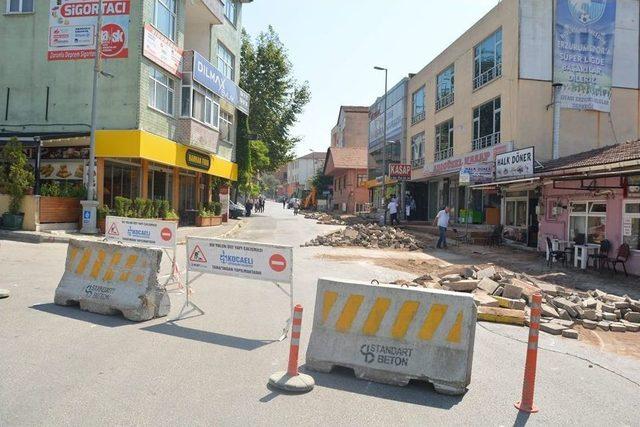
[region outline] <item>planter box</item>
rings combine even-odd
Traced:
[[[212,227],[213,226],[217,226],[221,225],[223,221],[223,217],[220,215],[221,216],[216,216],[210,217]]]
[[[18,230],[22,229],[24,214],[22,213],[16,215],[8,213],[2,214],[2,228],[9,230]]]
[[[63,197],[40,197],[40,204],[39,211],[40,223],[76,223],[79,221],[81,212],[80,199]]]
[[[200,216],[196,216],[196,226],[201,227],[217,226],[222,224],[222,216],[210,216],[204,217]]]

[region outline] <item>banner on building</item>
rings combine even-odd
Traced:
[[[496,179],[500,179],[516,177],[517,178],[530,176],[534,174],[534,164],[535,158],[534,151],[534,147],[528,147],[528,148],[517,150],[502,154],[498,154],[495,161],[496,167]]]
[[[554,82],[563,84],[560,103],[563,108],[610,112],[615,25],[616,0],[556,0],[554,54]]]
[[[393,163],[389,165],[389,175],[391,180],[402,181],[407,181],[411,179],[411,164]]]
[[[95,40],[98,10],[98,0],[50,0],[48,44],[48,60],[70,60],[93,59],[95,55]],[[103,19],[101,31],[102,49],[102,58],[128,58],[128,50],[130,0],[105,0],[103,4]]]
[[[143,55],[169,72],[177,77],[181,78],[181,63],[183,50],[151,25],[147,23],[144,28],[144,34]]]

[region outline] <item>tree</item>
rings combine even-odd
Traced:
[[[15,215],[19,213],[22,199],[29,189],[33,187],[35,178],[34,173],[29,166],[28,160],[23,150],[22,144],[16,138],[12,138],[5,146],[1,152],[0,165],[0,185],[10,196],[9,213]]]
[[[255,170],[262,172],[274,171],[282,165],[293,159],[293,149],[300,138],[291,135],[291,128],[296,122],[304,107],[310,101],[310,93],[307,82],[299,83],[293,77],[293,68],[285,47],[273,28],[269,26],[267,30],[259,35],[254,43],[244,30],[242,34],[240,79],[240,86],[251,95],[251,109],[249,119],[249,129],[267,146],[269,163],[256,166]],[[248,143],[248,139],[239,143]]]
[[[330,185],[333,183],[333,177],[324,175],[322,170],[318,170],[312,179],[312,184],[316,189],[318,195],[322,195],[324,191],[329,190]]]

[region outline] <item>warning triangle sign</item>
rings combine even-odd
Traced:
[[[113,222],[108,231],[108,234],[112,236],[119,236],[119,232],[115,222],[114,224]]]
[[[189,258],[192,262],[204,263],[208,262],[203,252],[199,246],[200,245],[196,245],[191,254]]]

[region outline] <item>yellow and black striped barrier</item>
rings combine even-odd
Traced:
[[[335,365],[353,368],[358,377],[380,382],[405,385],[412,379],[427,380],[434,384],[437,391],[449,394],[463,394],[470,381],[476,322],[476,307],[471,295],[451,292],[418,288],[403,288],[391,285],[374,285],[363,282],[322,279],[318,281],[313,327],[306,357],[308,367],[328,373]]]
[[[55,292],[54,303],[61,305],[80,305],[80,309],[103,314],[113,314],[121,312],[125,318],[136,321],[147,320],[169,314],[169,299],[167,293],[158,282],[158,274],[163,250],[122,244],[81,240],[70,240],[68,247],[64,273]]]

